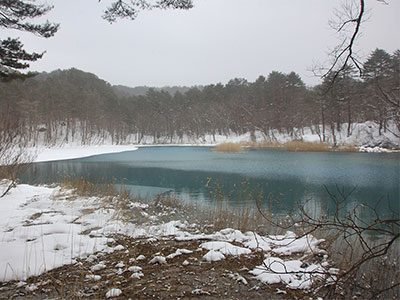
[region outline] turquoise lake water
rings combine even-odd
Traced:
[[[352,191],[344,205],[348,211],[360,204],[376,206],[379,211],[393,211],[399,213],[400,154],[343,153],[327,152],[319,153],[293,152],[269,150],[252,150],[242,153],[223,153],[213,152],[211,147],[194,147],[166,146],[164,147],[144,147],[137,150],[115,154],[108,154],[79,159],[52,162],[36,163],[29,169],[23,180],[32,183],[49,183],[65,175],[83,176],[95,180],[114,180],[118,183],[122,183],[135,194],[151,197],[160,193],[176,195],[185,201],[207,204],[212,204],[223,199],[231,206],[249,206],[255,204],[255,198],[260,198],[262,206],[267,207],[275,212],[286,212],[300,205],[309,205],[313,211],[321,212],[328,208],[331,202],[328,191],[340,199],[340,193],[347,194]]]

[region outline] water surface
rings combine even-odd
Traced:
[[[387,211],[388,207],[399,213],[399,154],[342,153],[328,152],[315,153],[278,151],[272,150],[252,150],[242,153],[223,153],[213,152],[211,147],[190,147],[168,146],[164,147],[144,147],[134,151],[112,154],[99,155],[87,158],[34,164],[28,172],[24,180],[34,183],[51,182],[64,175],[71,175],[87,177],[93,180],[114,180],[132,189],[132,193],[151,196],[162,193],[172,193],[185,200],[205,204],[213,204],[223,198],[233,206],[246,206],[255,204],[255,198],[259,198],[264,206],[274,211],[287,211],[308,200],[313,210],[320,211],[330,206],[331,201],[327,190],[341,199],[340,193],[346,194],[353,191],[344,204],[348,211],[359,204],[376,205],[378,210]]]

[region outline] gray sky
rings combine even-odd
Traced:
[[[188,11],[158,11],[142,12],[135,21],[121,20],[111,25],[100,17],[109,0],[103,0],[100,5],[97,0],[48,0],[56,7],[45,17],[51,21],[61,23],[61,28],[54,38],[47,39],[39,38],[19,32],[1,31],[2,36],[21,36],[21,40],[29,51],[47,51],[42,60],[31,64],[31,70],[48,72],[58,69],[76,68],[93,73],[112,84],[120,84],[129,86],[202,85],[227,81],[236,77],[253,81],[260,75],[266,76],[273,70],[284,72],[296,71],[308,85],[314,85],[320,81],[309,71],[315,62],[326,62],[328,50],[337,44],[337,35],[328,25],[328,20],[333,17],[333,9],[340,6],[341,0],[194,0],[195,7]],[[400,27],[400,0],[388,0],[390,5],[384,5],[375,0],[366,0],[367,8],[371,9],[369,20],[363,25],[361,38],[357,41],[357,48],[361,56],[366,56],[377,47],[392,52],[400,47],[400,39],[398,31]]]

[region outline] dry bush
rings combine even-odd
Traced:
[[[359,147],[355,145],[351,144],[345,144],[347,145],[342,145],[337,148],[338,151],[341,152],[360,152],[359,149]]]
[[[326,240],[326,246],[335,267],[339,268],[339,272],[333,276],[328,269],[323,275],[331,281],[316,282],[313,287],[313,292],[328,299],[353,299],[356,295],[363,299],[400,299],[399,245],[400,237],[400,220],[398,212],[391,211],[390,215],[382,215],[377,210],[378,205],[372,207],[365,204],[356,205],[352,210],[347,210],[346,206],[349,197],[353,191],[346,193],[338,188],[334,194],[326,188],[326,190],[333,205],[333,210],[322,215],[313,215],[308,212],[305,204],[298,206],[298,212],[290,217],[284,225],[264,214],[264,220],[276,227],[281,227],[283,231],[295,228],[303,233],[298,234],[298,238],[311,234],[322,237]],[[360,214],[372,216],[370,221],[362,219]]]
[[[286,142],[283,146],[284,149],[288,151],[295,151],[316,152],[321,152],[332,151],[332,149],[330,145],[326,143],[320,142],[315,142],[295,141]]]
[[[264,140],[266,141],[254,142],[250,142],[242,143],[243,146],[256,149],[269,149],[278,150],[283,148],[283,145],[279,143],[276,141],[270,141]]]
[[[0,113],[0,179],[8,179],[9,183],[0,194],[0,198],[6,195],[11,189],[17,185],[18,180],[18,176],[24,173],[35,158],[35,153],[29,152],[23,139],[20,131],[20,127],[18,123],[15,119],[11,118],[9,112],[2,114]]]
[[[60,183],[62,189],[74,191],[73,193],[67,196],[63,194],[60,196],[64,199],[75,201],[79,196],[84,197],[98,197],[99,208],[110,209],[114,210],[113,218],[115,219],[127,221],[132,220],[132,214],[135,211],[130,208],[130,204],[133,200],[130,195],[130,193],[122,184],[118,187],[114,182],[104,182],[106,181],[95,182],[82,177],[65,176]]]
[[[243,149],[240,144],[228,142],[224,143],[222,143],[217,145],[212,149],[217,152],[221,152],[238,153],[243,152]]]
[[[243,231],[254,231],[258,233],[263,234],[274,232],[281,231],[278,227],[272,226],[264,220],[257,207],[257,203],[261,202],[264,196],[261,191],[253,191],[250,187],[250,182],[245,179],[240,183],[228,188],[218,182],[214,181],[209,177],[205,186],[208,190],[209,196],[212,200],[214,204],[213,206],[204,208],[204,214],[209,221],[213,226],[214,230],[220,230],[226,228],[234,228]],[[272,216],[272,209],[264,210],[263,213],[269,216]],[[234,206],[232,205],[232,201],[234,201]]]

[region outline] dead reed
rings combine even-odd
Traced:
[[[235,153],[239,153],[244,151],[241,145],[236,143],[226,142],[227,143],[222,143],[217,145],[212,149],[217,152]]]
[[[321,142],[316,142],[296,141],[292,141],[285,143],[283,146],[284,149],[288,151],[301,152],[325,152],[332,151],[332,147],[327,143]]]
[[[266,141],[252,142],[248,142],[242,143],[240,144],[244,147],[248,147],[254,149],[265,149],[278,150],[283,148],[283,145],[279,143],[276,141],[270,141],[264,140]]]

